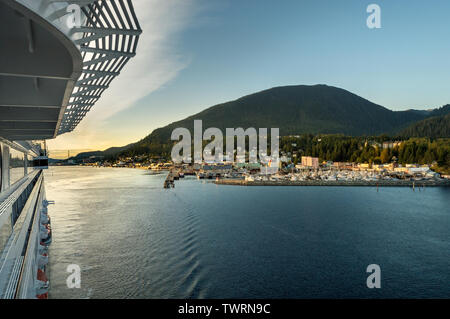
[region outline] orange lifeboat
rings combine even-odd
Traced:
[[[48,279],[44,271],[40,269],[38,269],[37,275],[37,279],[40,281],[44,282],[48,282]]]
[[[45,293],[41,294],[40,294],[36,296],[38,300],[39,299],[48,299],[48,292]]]

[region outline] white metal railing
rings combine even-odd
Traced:
[[[38,252],[40,241],[40,226],[41,216],[40,212],[45,195],[44,190],[44,183],[42,182],[39,187],[38,193],[39,192],[37,201],[35,205],[31,228],[29,232],[28,241],[25,245],[24,250],[25,252],[23,258],[23,265],[18,281],[16,293],[15,297],[20,299],[33,298],[36,296],[36,289],[35,285],[38,266],[38,262],[37,258],[39,258]]]
[[[7,206],[2,203],[3,208],[2,211],[3,214],[8,213],[11,217],[12,211],[12,206],[24,191],[26,191],[27,187],[35,183],[13,227],[9,239],[0,255],[0,298],[9,299],[16,297],[17,291],[22,274],[25,259],[27,255],[27,251],[29,240],[34,240],[40,237],[32,238],[29,233],[30,226],[34,229],[36,213],[36,209],[39,215],[40,204],[39,203],[43,198],[39,195],[42,193],[41,189],[43,186],[43,176],[42,171],[38,171],[32,174],[35,178],[38,173],[37,179],[31,178],[14,191],[7,199]]]
[[[8,209],[10,209],[12,204],[18,200],[24,191],[30,184],[34,180],[36,176],[41,171],[35,170],[30,173],[24,177],[10,188],[1,194],[0,199],[0,228],[1,226],[1,220],[2,216],[6,213]]]

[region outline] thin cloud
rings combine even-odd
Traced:
[[[49,142],[50,149],[63,149],[70,145],[77,148],[86,148],[98,145],[98,141],[106,134],[100,130],[104,121],[113,115],[130,107],[138,100],[155,91],[176,77],[181,70],[188,66],[190,60],[178,53],[175,42],[178,33],[187,27],[194,16],[197,0],[133,0],[134,6],[140,22],[143,33],[139,41],[138,54],[126,66],[120,75],[112,83],[109,89],[105,91],[102,97],[87,115],[74,132],[65,134]]]

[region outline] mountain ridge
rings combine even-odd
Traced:
[[[235,100],[215,105],[189,117],[169,124],[164,127],[156,129],[142,140],[146,141],[163,142],[169,140],[171,131],[177,127],[185,127],[192,131],[194,119],[203,119],[203,127],[217,127],[223,130],[227,127],[280,127],[280,135],[308,133],[316,134],[320,133],[358,135],[376,135],[384,133],[393,134],[413,123],[433,115],[438,109],[430,111],[411,110],[403,111],[393,111],[374,103],[343,89],[322,84],[312,86],[300,85],[276,87],[244,96]],[[281,105],[283,113],[270,112],[270,108],[275,108]],[[268,116],[263,116],[265,111]],[[445,112],[450,112],[447,108]]]
[[[443,115],[430,117],[418,122],[414,123],[401,132],[400,136],[411,137],[418,137],[441,138],[445,138],[450,137],[450,113]]]
[[[118,147],[111,147],[102,151],[101,150],[84,152],[79,153],[75,156],[69,158],[69,160],[80,160],[88,158],[92,156],[104,156],[106,157],[113,156],[119,153],[128,149],[137,143],[131,143],[124,146]]]
[[[170,138],[172,132],[175,128],[182,127],[189,129],[192,135],[194,120],[203,120],[203,128],[216,127],[225,132],[226,127],[237,128],[271,128],[276,127],[280,128],[280,135],[317,134],[340,134],[356,136],[371,136],[383,134],[397,135],[412,125],[428,118],[443,115],[450,113],[450,105],[430,110],[418,110],[394,111],[366,99],[344,89],[323,84],[315,85],[295,85],[275,87],[250,94],[237,99],[212,106],[198,113],[156,129],[139,141],[120,148],[119,153],[140,154],[150,151],[167,151],[167,144],[171,144]],[[107,152],[102,155],[109,156],[112,152]]]

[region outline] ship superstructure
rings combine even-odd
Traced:
[[[72,131],[95,104],[131,58],[136,54],[139,36],[142,32],[131,0],[0,0],[0,298],[48,298],[49,283],[46,271],[49,259],[48,252],[52,232],[48,209],[49,201],[45,198],[44,175],[42,170],[46,165],[46,151],[41,142]]]

